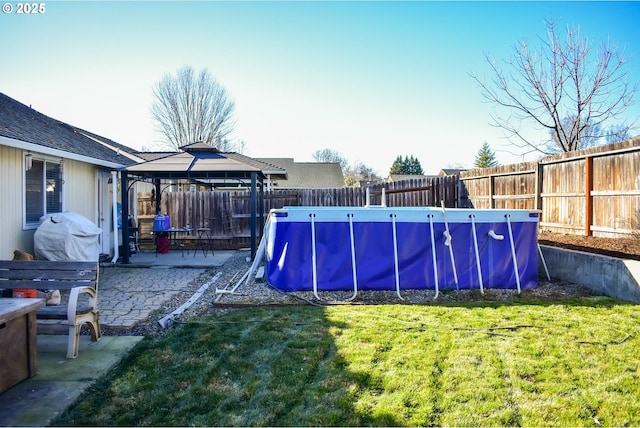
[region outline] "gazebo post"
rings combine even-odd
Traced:
[[[127,172],[123,170],[121,173],[121,195],[122,217],[122,243],[123,241],[122,250],[122,264],[128,264],[130,256],[129,237],[129,222],[128,220],[129,214],[128,176]]]
[[[264,216],[265,207],[264,192],[264,180],[265,179],[261,178],[260,183],[260,187],[259,212],[259,219],[260,219],[258,235],[261,239],[262,238],[264,231],[264,221],[265,223]]]
[[[154,179],[155,191],[155,193],[156,215],[161,213],[161,190],[160,179],[155,178],[157,179]]]
[[[251,172],[251,192],[250,203],[251,217],[252,221],[250,222],[251,242],[251,259],[254,260],[257,250],[256,228],[257,214],[257,172]]]

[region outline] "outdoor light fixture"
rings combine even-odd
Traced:
[[[25,171],[29,171],[32,167],[33,161],[31,152],[28,152],[25,156]]]

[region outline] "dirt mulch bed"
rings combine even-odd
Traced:
[[[626,238],[609,238],[589,236],[571,235],[556,234],[545,232],[541,232],[538,239],[540,244],[581,251],[594,253],[614,257],[640,260],[640,236],[636,238],[632,237]]]

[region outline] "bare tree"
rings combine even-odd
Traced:
[[[504,107],[509,113],[505,115],[496,114],[492,115],[493,124],[505,130],[510,142],[521,149],[546,153],[550,143],[558,147],[554,151],[567,152],[579,149],[607,137],[608,128],[606,124],[620,115],[632,104],[638,84],[629,85],[626,68],[627,60],[610,41],[602,42],[593,59],[593,48],[588,39],[581,37],[579,29],[567,28],[566,38],[562,41],[558,35],[555,22],[546,20],[547,39],[541,39],[540,49],[532,49],[524,40],[514,47],[515,54],[511,60],[505,61],[510,70],[506,72],[485,54],[485,58],[494,74],[491,84],[487,84],[477,76],[472,74],[481,89],[486,100],[500,107]],[[548,131],[549,139],[545,141],[534,141],[523,132],[520,125],[522,121],[532,121],[540,127]],[[596,136],[593,131],[600,132]]]
[[[347,159],[337,151],[331,149],[325,148],[326,149],[318,150],[312,154],[313,158],[316,162],[334,162],[340,164],[345,180],[345,186],[350,187],[358,187],[360,181],[374,181],[379,179],[379,178],[372,168],[360,162],[350,165]]]
[[[359,187],[361,181],[375,182],[381,179],[381,178],[372,168],[361,162],[356,162],[352,165],[347,167],[345,174],[345,185],[348,187]]]
[[[234,152],[242,154],[247,154],[247,144],[245,140],[241,140],[231,141],[225,138],[220,141],[216,146],[220,151],[225,152]]]
[[[610,144],[626,140],[631,138],[630,129],[627,125],[612,125],[609,132],[606,136],[607,144]]]
[[[203,69],[196,75],[192,67],[186,66],[177,71],[176,76],[165,74],[161,81],[154,85],[154,102],[151,109],[152,114],[157,123],[158,130],[164,137],[164,144],[175,150],[182,146],[196,142],[203,142],[216,146],[220,144],[234,129],[234,102],[230,100],[226,91],[213,77],[207,69]]]
[[[334,162],[339,163],[344,174],[348,167],[348,163],[347,159],[343,157],[340,153],[336,151],[331,149],[325,148],[326,149],[318,150],[312,154],[313,158],[316,162]]]

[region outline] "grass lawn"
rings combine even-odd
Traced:
[[[206,317],[175,327],[159,338],[145,338],[116,370],[96,385],[55,423],[60,425],[275,426],[640,426],[640,306],[602,297],[587,297],[560,301],[536,301],[482,302],[459,304],[246,308]]]

